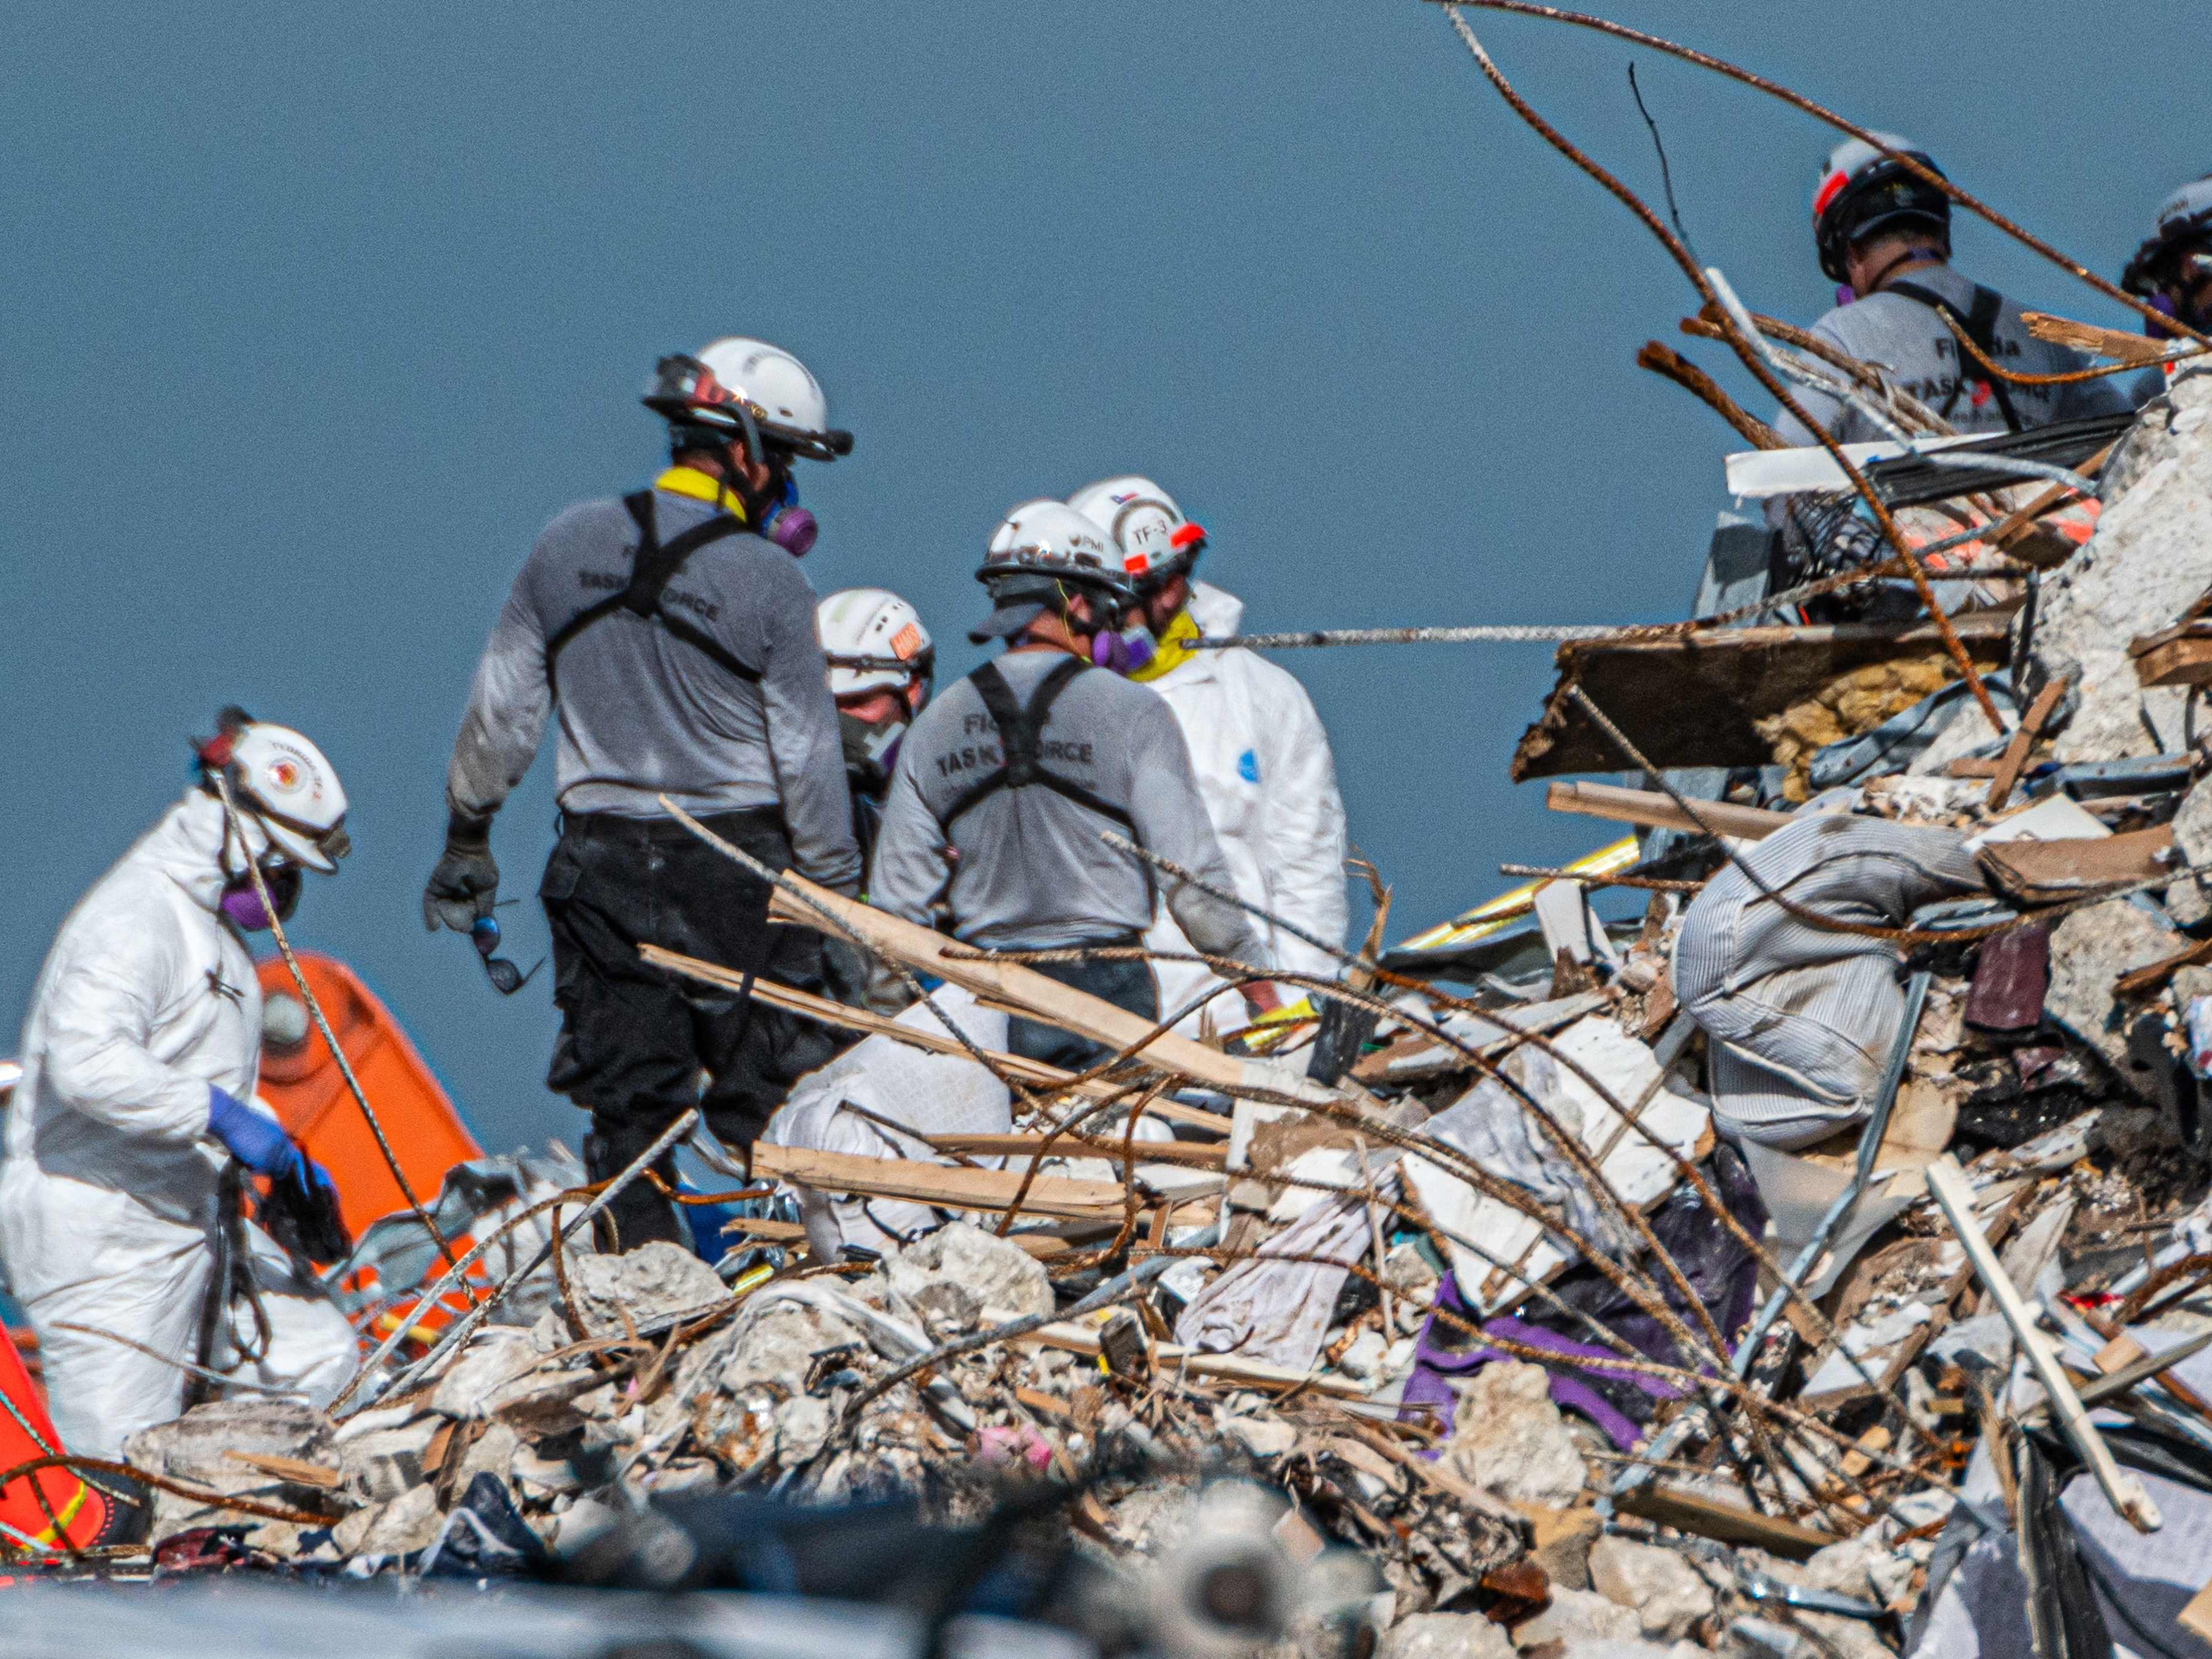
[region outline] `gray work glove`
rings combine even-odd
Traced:
[[[450,817],[444,852],[427,883],[423,896],[423,915],[427,930],[435,932],[441,924],[455,932],[468,933],[477,920],[493,915],[500,875],[489,846],[490,817],[472,818],[455,811]]]
[[[843,938],[824,934],[822,942],[823,975],[826,994],[842,1005],[858,1009],[870,1006],[867,996],[872,960],[870,953],[855,943]]]

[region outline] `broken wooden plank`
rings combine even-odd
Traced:
[[[1558,679],[1538,722],[1526,731],[1513,757],[1510,775],[1515,782],[1566,774],[1619,771],[1626,760],[1569,693],[1577,686],[1660,767],[1760,766],[1772,763],[1771,746],[1755,725],[1811,696],[1845,673],[1871,664],[1938,655],[1947,647],[1932,623],[1906,622],[1802,627],[1763,627],[1567,641],[1557,653]],[[1957,635],[1977,662],[1994,668],[2007,654],[2010,615],[1993,610],[1956,617]]]
[[[2167,871],[2160,856],[2173,846],[2171,825],[2162,826],[2094,839],[2002,841],[1984,846],[1977,857],[1983,870],[2006,897],[2028,907],[2056,903],[2154,879]]]
[[[857,1193],[967,1210],[996,1212],[1008,1208],[1024,1182],[1024,1171],[960,1167],[775,1146],[762,1140],[750,1149],[753,1175],[786,1179],[822,1191]],[[1121,1184],[1040,1175],[1031,1182],[1021,1206],[1024,1212],[1079,1219],[1106,1218],[1121,1213],[1126,1200]]]
[[[917,1026],[756,977],[750,992],[765,1003],[823,1023],[890,1038],[928,1052],[967,1057],[967,1048],[942,1031]],[[986,1050],[987,1056],[1006,1074],[1043,1088],[1069,1088],[1092,1099],[1120,1094],[1120,1086],[1097,1079],[1072,1084],[1073,1074],[1041,1061],[1004,1052]],[[641,955],[651,964],[729,989],[744,989],[745,976],[738,971],[647,943],[639,945]],[[1227,1135],[1231,1121],[1229,1116],[1160,1097],[1146,1103],[1150,1114]]]
[[[2130,641],[2129,653],[2140,685],[2145,688],[2212,684],[2212,620],[2195,618]]]
[[[2091,325],[2049,313],[2025,310],[2022,313],[2023,324],[2033,337],[2132,366],[2146,366],[2162,361],[2173,343],[2144,335]]]
[[[1754,1546],[1790,1560],[1804,1560],[1817,1551],[1840,1541],[1836,1534],[1819,1531],[1778,1516],[1761,1515],[1717,1498],[1651,1482],[1613,1497],[1617,1508],[1658,1523],[1726,1543]]]
[[[1354,1400],[1366,1399],[1371,1390],[1343,1376],[1303,1371],[1288,1367],[1243,1358],[1234,1354],[1201,1352],[1170,1341],[1153,1345],[1156,1361],[1194,1376],[1215,1376],[1261,1388],[1296,1389]],[[1094,1358],[1100,1352],[1099,1332],[1096,1327],[1063,1322],[1049,1324],[1014,1340],[1025,1345],[1050,1346]]]
[[[2212,962],[2212,939],[2207,939],[2146,966],[2119,975],[2114,981],[2113,994],[2117,1000],[2136,1000],[2158,991],[2178,969]]]
[[[343,1484],[343,1473],[339,1469],[283,1455],[230,1449],[224,1454],[228,1459],[292,1485],[325,1491],[337,1491]]]
[[[2002,813],[2027,760],[2032,746],[2061,700],[2069,681],[2063,676],[2054,676],[2039,690],[2024,717],[2008,739],[1996,769],[1985,802],[1986,810],[1992,814]]]
[[[741,1235],[775,1243],[802,1242],[807,1236],[803,1224],[757,1217],[738,1217],[727,1221],[720,1231],[725,1236]]]
[[[1026,966],[974,954],[942,934],[813,884],[786,871],[770,901],[771,919],[834,933],[840,923],[881,955],[962,986],[980,996],[1012,1004],[1037,1019],[1120,1048],[1132,1049],[1141,1062],[1224,1091],[1288,1095],[1309,1103],[1339,1107],[1351,1104],[1344,1095],[1310,1080],[1297,1067],[1261,1058],[1236,1058],[1171,1032],[1157,1033],[1154,1022],[1055,981]]]
[[[1553,782],[1547,791],[1546,804],[1548,810],[1595,817],[1647,827],[1677,829],[1698,834],[1702,830],[1747,840],[1762,839],[1792,821],[1790,814],[1723,802],[1692,802],[1696,815],[1693,818],[1663,793],[1587,782]]]

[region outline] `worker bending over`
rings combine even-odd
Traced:
[[[913,720],[928,699],[933,681],[934,643],[913,605],[883,588],[855,588],[827,595],[817,609],[817,630],[829,668],[829,683],[837,709],[855,836],[865,863],[872,854],[899,749]]]
[[[1838,286],[1837,306],[1812,326],[1816,336],[1881,370],[1886,381],[1925,404],[1962,434],[2021,431],[2060,421],[2123,411],[2124,398],[2108,378],[2061,385],[2022,385],[1996,378],[1960,349],[1944,317],[1948,314],[1991,362],[2014,374],[2051,375],[2090,366],[2081,354],[2031,336],[2017,304],[1952,269],[1949,197],[1871,144],[1853,138],[1830,152],[1811,204],[1820,267]],[[1840,400],[1802,388],[1794,393],[1814,420],[1840,442],[1871,441],[1889,435]],[[1904,137],[1878,133],[1883,143],[1940,174],[1933,160]],[[1773,424],[1792,443],[1814,443],[1815,435],[1790,415],[1778,413]]]
[[[1111,830],[1224,887],[1228,877],[1175,716],[1155,692],[1095,667],[1127,647],[1121,623],[1135,599],[1099,526],[1061,501],[1037,501],[1017,507],[995,532],[980,572],[994,606],[971,641],[1006,640],[1009,649],[939,696],[921,714],[902,747],[872,873],[872,899],[882,909],[927,926],[941,899],[961,942],[996,950],[1135,946],[1152,921],[1155,881],[1147,866],[1101,840]],[[1160,1018],[1159,992],[1150,965],[1140,958],[1036,963],[1036,970],[1152,1020]],[[1201,950],[1265,967],[1264,948],[1238,910],[1170,882],[1166,901],[1184,933]],[[1096,1064],[1107,1051],[1081,1037],[1018,1018],[1010,1022],[1008,1044],[1015,1053],[1073,1069]],[[1255,1012],[1275,1006],[1273,988],[1261,981],[1244,992]]]
[[[2212,333],[2212,173],[2176,190],[2159,208],[2153,235],[2142,243],[2122,275],[2121,286],[2181,324],[2203,333]],[[2128,390],[2137,406],[2166,389],[2167,366],[2154,365],[2131,379]],[[2145,331],[2156,338],[2180,337],[2151,323]]]
[[[245,935],[270,925],[248,866],[258,864],[281,917],[297,901],[302,869],[331,873],[346,851],[345,797],[328,759],[301,733],[229,711],[199,752],[198,780],[84,896],[64,920],[35,983],[21,1038],[22,1074],[13,1097],[0,1175],[0,1236],[11,1285],[38,1334],[54,1425],[70,1452],[115,1460],[129,1435],[179,1415],[196,1366],[327,1403],[354,1370],[359,1347],[346,1320],[261,1227],[243,1222],[227,1161],[271,1183],[263,1206],[336,1222],[331,1182],[253,1098],[260,1054],[262,994]],[[226,810],[216,780],[228,786],[236,813]]]
[[[1196,649],[1200,636],[1233,636],[1243,621],[1242,601],[1194,575],[1207,537],[1157,483],[1127,475],[1092,484],[1070,496],[1070,504],[1107,530],[1137,598],[1145,634],[1132,636],[1145,659],[1132,664],[1127,676],[1160,694],[1174,714],[1189,752],[1199,788],[1237,896],[1314,939],[1340,948],[1348,921],[1344,875],[1346,821],[1327,734],[1303,686],[1292,675],[1249,649]],[[1253,919],[1268,961],[1276,969],[1332,978],[1340,971],[1338,958],[1262,918]],[[1184,1006],[1217,981],[1200,963],[1157,962],[1164,1010]],[[1145,943],[1161,952],[1188,954],[1191,948],[1170,909],[1157,910]],[[1194,1035],[1203,1016],[1194,1013],[1184,1024]],[[1215,1013],[1217,1029],[1231,1023]]]
[[[556,786],[562,823],[539,891],[550,926],[562,1025],[547,1082],[592,1114],[583,1159],[594,1182],[619,1173],[695,1103],[720,1139],[748,1148],[794,1078],[830,1059],[838,1045],[824,1029],[736,994],[707,991],[645,963],[637,947],[647,941],[805,990],[833,992],[859,996],[858,955],[805,929],[768,926],[769,885],[687,831],[660,803],[662,794],[756,859],[850,895],[860,880],[834,706],[814,623],[814,595],[795,562],[815,538],[790,474],[796,458],[827,460],[850,451],[851,434],[830,428],[823,391],[795,357],[759,341],[726,337],[694,357],[665,357],[643,401],[668,422],[672,465],[647,489],[568,508],[544,531],[515,582],[479,665],[447,774],[448,836],[424,895],[425,921],[465,932],[493,910],[499,878],[489,842],[491,818],[532,763],[550,712],[559,709]],[[605,1211],[607,1248],[687,1238],[672,1202],[647,1182],[634,1182]],[[673,1152],[655,1166],[672,1186]]]

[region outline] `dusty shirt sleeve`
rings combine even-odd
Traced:
[[[1166,702],[1153,696],[1149,708],[1132,721],[1129,806],[1139,844],[1193,872],[1222,892],[1234,891],[1234,885],[1197,785],[1185,739]],[[1167,906],[1187,938],[1200,951],[1263,966],[1272,966],[1244,912],[1162,873],[1155,873]]]
[[[537,751],[550,707],[551,695],[545,672],[545,641],[541,620],[529,594],[530,570],[526,565],[511,590],[477,668],[459,732],[449,763],[446,794],[450,809],[471,817],[486,817],[496,811],[530,767]]]
[[[862,860],[852,830],[852,810],[836,706],[828,688],[827,668],[815,631],[813,592],[794,567],[770,599],[764,625],[767,649],[760,682],[769,747],[798,872],[808,879],[849,896],[859,891]]]
[[[63,1104],[116,1130],[158,1140],[188,1143],[207,1132],[210,1112],[210,1080],[159,1060],[149,1047],[160,1007],[179,973],[180,945],[159,921],[71,943],[69,958],[52,981],[46,995],[43,1078]]]
[[[945,832],[921,796],[913,767],[918,746],[910,732],[900,756],[889,791],[869,878],[869,902],[876,907],[920,926],[932,926],[933,907],[948,885],[951,869],[945,853]]]

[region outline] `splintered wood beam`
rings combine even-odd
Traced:
[[[1025,1179],[1024,1170],[957,1167],[899,1158],[886,1158],[774,1146],[763,1141],[755,1143],[750,1153],[753,1175],[786,1179],[823,1192],[860,1194],[973,1211],[1000,1212],[1011,1207]],[[1104,1219],[1122,1214],[1127,1190],[1119,1183],[1039,1175],[1030,1181],[1021,1206],[1024,1212],[1073,1219]]]

